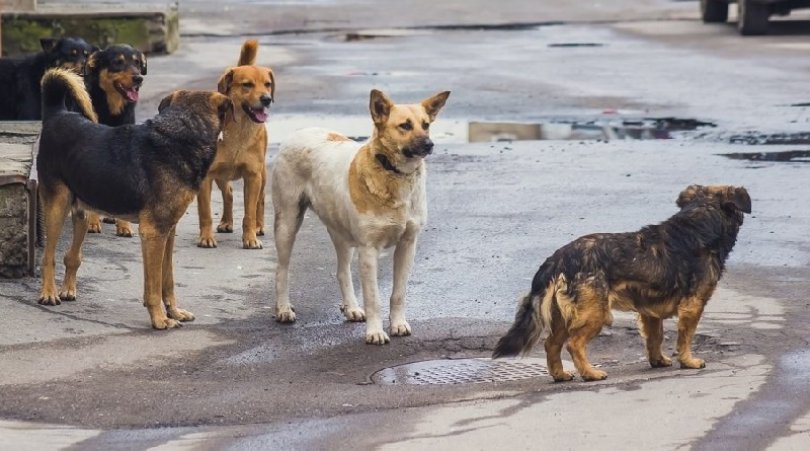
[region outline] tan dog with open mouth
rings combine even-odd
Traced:
[[[198,247],[211,248],[217,247],[212,228],[211,197],[213,181],[217,184],[223,195],[223,214],[216,232],[233,233],[233,197],[231,181],[242,178],[244,183],[243,249],[262,249],[262,242],[256,237],[264,234],[264,214],[266,175],[265,162],[268,138],[265,123],[270,105],[274,102],[275,82],[273,71],[266,67],[255,66],[258,44],[257,40],[246,40],[242,47],[238,67],[230,68],[219,80],[218,91],[231,99],[236,109],[235,120],[227,123],[217,150],[216,158],[211,166],[198,194],[198,209],[200,228]]]
[[[348,321],[366,321],[366,343],[380,345],[389,342],[378,311],[377,265],[381,249],[395,246],[393,291],[390,300],[390,333],[394,336],[410,336],[411,330],[404,313],[405,289],[414,258],[417,237],[427,219],[425,157],[431,153],[433,146],[428,129],[449,96],[449,91],[441,92],[417,104],[395,105],[382,91],[372,90],[370,96],[370,112],[375,127],[371,139],[362,145],[340,134],[317,128],[299,130],[282,146],[273,166],[271,182],[274,211],[274,231],[278,262],[276,273],[276,320],[283,323],[295,322],[296,317],[289,300],[288,271],[292,247],[307,208],[311,208],[326,226],[336,250],[338,262],[337,275],[343,299],[341,310]],[[359,248],[359,260],[365,312],[359,308],[354,292],[350,268],[351,259],[355,248]]]

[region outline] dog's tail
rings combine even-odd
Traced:
[[[493,358],[522,355],[527,354],[540,339],[544,331],[549,330],[551,326],[552,306],[555,301],[557,288],[556,284],[557,272],[553,263],[550,258],[540,268],[534,278],[531,292],[520,299],[514,322],[506,334],[498,342],[493,352]]]
[[[43,121],[58,112],[66,109],[66,101],[68,97],[73,101],[81,113],[85,117],[93,122],[98,122],[98,118],[96,113],[93,108],[91,100],[84,83],[81,77],[73,72],[64,69],[56,68],[48,71],[41,80]]]
[[[250,65],[254,65],[256,60],[258,48],[258,41],[255,39],[249,39],[244,42],[242,46],[238,63],[238,66]]]

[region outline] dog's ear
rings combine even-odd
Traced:
[[[271,103],[274,103],[274,96],[276,88],[276,83],[273,71],[269,69],[269,74],[271,85],[271,90],[270,94],[271,98]]]
[[[703,193],[703,187],[700,185],[690,185],[680,193],[678,198],[675,204],[680,208],[682,208],[697,198],[697,196]]]
[[[230,119],[235,120],[236,116],[235,111],[235,106],[232,100],[226,96],[222,95],[220,100],[219,98],[219,104],[217,108],[218,112],[218,116],[223,125]]]
[[[166,108],[170,106],[173,101],[175,93],[176,92],[172,92],[172,93],[163,98],[160,103],[158,107],[158,110],[159,114],[163,112]]]
[[[233,69],[231,69],[223,75],[220,79],[218,83],[218,92],[226,95],[229,91],[233,82],[234,73]]]
[[[87,77],[89,75],[93,73],[98,64],[98,55],[100,50],[96,49],[89,55],[85,63],[83,70],[83,76]]]
[[[143,75],[147,75],[147,61],[146,57],[142,52],[138,51],[137,52],[137,57],[139,61],[140,70],[140,74]]]
[[[387,121],[394,103],[382,92],[376,89],[372,89],[370,93],[370,104],[369,106],[372,119],[376,126],[383,126]]]
[[[429,116],[431,122],[433,122],[438,114],[445,104],[446,101],[450,94],[450,91],[443,91],[432,96],[422,101],[421,104]]]
[[[47,53],[51,53],[55,48],[58,40],[55,38],[41,38],[40,40],[40,44],[43,51]]]
[[[751,200],[747,190],[743,187],[730,187],[723,200],[723,207],[727,209],[738,210],[750,214],[752,211]]]

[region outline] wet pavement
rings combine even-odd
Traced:
[[[407,312],[415,334],[379,348],[363,344],[363,325],[345,322],[340,312],[332,245],[317,218],[308,213],[296,244],[291,267],[291,291],[299,322],[283,326],[272,320],[274,253],[271,234],[264,237],[264,250],[242,250],[239,234],[218,234],[218,249],[198,249],[195,204],[180,223],[175,253],[176,282],[180,303],[198,318],[180,330],[155,333],[141,304],[142,278],[138,240],[114,237],[111,226],[86,240],[78,301],[51,308],[36,305],[37,278],[0,282],[4,302],[0,334],[0,449],[76,447],[83,449],[422,449],[583,448],[806,449],[810,444],[810,404],[807,391],[810,258],[807,170],[801,143],[773,144],[733,140],[734,136],[798,135],[807,131],[810,109],[804,105],[808,69],[800,56],[807,33],[745,39],[746,55],[735,32],[691,22],[684,2],[645,2],[634,21],[592,12],[593,23],[567,23],[576,11],[529,12],[524,19],[553,25],[470,29],[475,17],[461,17],[457,28],[435,18],[397,33],[405,15],[371,26],[368,11],[358,13],[356,28],[325,31],[317,27],[304,33],[261,34],[266,28],[251,28],[260,39],[259,62],[273,66],[280,87],[270,120],[270,164],[283,137],[299,126],[324,125],[356,137],[368,136],[367,98],[370,87],[382,88],[396,101],[415,101],[445,88],[454,91],[433,132],[438,146],[428,162],[429,221],[421,238],[408,292]],[[554,384],[543,372],[544,354],[538,349],[529,361],[539,377],[511,377],[527,368],[493,368],[486,359],[513,317],[515,306],[542,260],[559,246],[584,233],[635,230],[673,215],[678,192],[690,183],[731,183],[748,187],[755,212],[747,217],[726,273],[699,326],[694,351],[708,362],[706,370],[649,369],[632,315],[617,313],[615,323],[589,347],[591,360],[610,374],[606,382]],[[176,55],[151,58],[138,117],[149,117],[166,91],[182,87],[211,89],[226,65],[235,62],[242,39],[226,20],[211,22],[205,35],[190,16],[182,49]],[[391,251],[381,259],[380,290],[391,292]],[[282,11],[336,7],[337,2],[291,2]],[[666,322],[666,348],[673,351],[674,321]],[[521,140],[515,125],[531,128],[534,140]],[[242,2],[272,9],[280,2]],[[208,12],[212,2],[189,2]],[[505,16],[517,2],[505,2]],[[234,209],[241,218],[241,194]]]

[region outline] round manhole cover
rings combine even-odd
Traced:
[[[412,363],[383,369],[373,374],[371,379],[374,383],[386,385],[399,384],[423,385],[430,384],[458,384],[513,381],[549,375],[543,360],[535,358],[527,358],[515,360],[494,360],[486,358],[479,359],[435,360]]]

